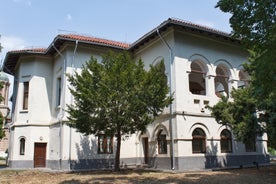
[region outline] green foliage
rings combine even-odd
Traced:
[[[270,147],[268,147],[268,151],[271,156],[276,156],[276,150],[274,148]]]
[[[250,87],[251,91],[250,96],[252,99],[256,100],[255,105],[259,112],[262,112],[261,121],[265,121],[267,126],[266,130],[268,134],[269,141],[267,142],[276,149],[276,57],[275,53],[276,47],[276,0],[220,0],[215,7],[219,7],[222,11],[231,13],[230,23],[233,30],[232,34],[235,38],[239,38],[244,45],[249,51],[250,55],[248,63],[244,64],[244,67],[251,77],[251,82]],[[242,129],[245,122],[241,122],[241,127]]]
[[[76,127],[77,130],[87,135],[92,134],[96,134],[103,132],[107,135],[115,135],[117,138],[117,151],[120,151],[121,136],[127,134],[145,130],[147,125],[153,122],[156,116],[160,114],[166,106],[172,103],[172,97],[168,96],[169,89],[167,85],[167,80],[164,73],[165,67],[163,62],[155,66],[151,66],[149,71],[145,71],[143,62],[140,60],[136,62],[132,60],[129,54],[125,53],[117,53],[110,52],[103,56],[102,64],[92,57],[82,68],[81,73],[76,73],[68,78],[71,85],[70,91],[74,97],[75,101],[75,105],[69,105],[68,109],[70,125]],[[115,168],[119,167],[119,161],[115,160]]]
[[[262,50],[266,50],[268,47],[268,42],[273,35],[272,30],[275,24],[276,20],[276,4],[275,0],[220,0],[215,7],[219,7],[223,12],[228,12],[232,14],[232,16],[230,19],[230,23],[233,30],[233,36],[237,38],[241,38],[244,43],[249,48],[256,51]]]
[[[255,139],[256,135],[264,132],[266,127],[262,127],[258,120],[256,113],[256,100],[253,98],[251,96],[250,88],[245,88],[243,89],[233,89],[231,95],[234,101],[230,101],[227,97],[223,97],[217,104],[212,107],[208,106],[208,108],[212,111],[211,116],[215,117],[216,121],[220,124],[226,125],[231,127],[235,136],[239,141],[248,142]]]
[[[3,126],[3,121],[4,119],[2,114],[0,111],[0,139],[1,139],[5,136],[5,132],[4,132],[3,128],[2,124]]]

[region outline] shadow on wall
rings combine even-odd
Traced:
[[[114,153],[116,150],[115,144],[113,142],[113,153],[107,154],[99,154],[98,151],[98,146],[97,139],[92,139],[91,137],[87,136],[81,136],[80,144],[79,142],[75,144],[77,151],[78,160],[72,160],[70,164],[71,164],[71,169],[74,170],[81,170],[106,169],[110,169],[114,167],[115,158]]]
[[[216,168],[231,167],[242,168],[248,166],[256,166],[258,169],[259,164],[268,164],[269,162],[269,156],[264,154],[260,154],[255,152],[251,152],[250,154],[246,153],[242,155],[238,154],[238,155],[232,153],[225,153],[224,155],[218,156],[218,143],[215,143],[214,140],[211,140],[211,144],[207,148],[205,156],[205,168]]]
[[[150,141],[149,148],[149,158],[150,156],[149,160],[149,164],[148,162],[149,167],[156,168],[157,168],[158,161],[157,160],[157,149],[156,151],[157,147],[157,141],[152,141],[151,143]]]
[[[211,141],[211,145],[207,147],[205,157],[205,168],[210,168],[221,167],[221,164],[219,163],[217,154],[218,152],[218,143],[214,143],[214,142],[213,138]]]

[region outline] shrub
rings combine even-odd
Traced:
[[[268,151],[271,156],[276,156],[276,150],[274,148],[268,147]]]

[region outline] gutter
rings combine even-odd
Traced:
[[[62,121],[64,116],[65,98],[65,90],[66,74],[66,59],[60,51],[55,47],[54,43],[52,43],[53,48],[54,48],[59,55],[64,59],[63,66],[63,86],[62,91],[63,97],[64,98],[60,99],[61,102],[60,107],[61,105],[60,113],[59,111],[58,118],[60,126],[60,130],[59,134],[60,138],[59,157],[59,167],[60,171],[62,169],[61,164],[62,166],[62,156],[63,140],[63,125]],[[62,97],[62,94],[61,96],[60,98]]]
[[[69,135],[69,168],[71,171],[71,157],[72,147],[71,149],[72,143],[72,128],[73,127],[69,126],[70,130]],[[75,70],[75,58],[76,52],[78,45],[78,40],[76,40],[75,48],[74,49],[72,61],[71,66],[71,75],[73,75],[73,73]],[[73,100],[73,96],[71,93],[71,97],[70,101],[72,102],[70,102],[72,106]]]
[[[171,103],[169,107],[170,111],[170,115],[169,122],[170,127],[171,141],[171,169],[174,170],[175,170],[175,164],[174,147],[174,128],[172,120],[173,116],[172,104]],[[169,62],[170,70],[170,78],[169,82],[170,90],[170,97],[173,93],[172,86],[172,74],[173,56],[172,49],[169,45],[163,38],[160,33],[158,28],[157,27],[156,31],[158,35],[163,43],[167,48],[169,52],[170,56],[170,60],[169,58],[170,64]]]

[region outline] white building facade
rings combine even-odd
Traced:
[[[124,136],[121,149],[121,158],[120,163],[122,167],[146,165],[153,168],[164,169],[187,170],[248,165],[252,165],[254,161],[263,164],[269,163],[269,157],[267,151],[267,139],[266,135],[256,137],[249,146],[237,141],[232,133],[231,128],[218,124],[205,106],[217,104],[220,95],[229,95],[232,89],[245,86],[249,78],[242,69],[242,63],[246,61],[247,53],[241,46],[238,40],[234,40],[228,35],[216,30],[175,19],[168,19],[131,45],[113,41],[77,35],[58,35],[47,49],[36,49],[11,51],[6,54],[4,71],[14,76],[14,87],[12,117],[12,125],[10,129],[9,166],[13,168],[23,168],[44,167],[63,170],[96,169],[113,168],[116,146],[116,139],[102,135],[85,136],[67,125],[68,120],[66,110],[66,104],[73,104],[73,98],[69,91],[66,74],[72,74],[74,70],[79,70],[92,55],[100,61],[103,54],[110,50],[117,52],[127,51],[136,59],[142,59],[146,67],[164,60],[171,92],[174,96],[173,104],[163,112],[157,120],[148,126],[146,132]]]

